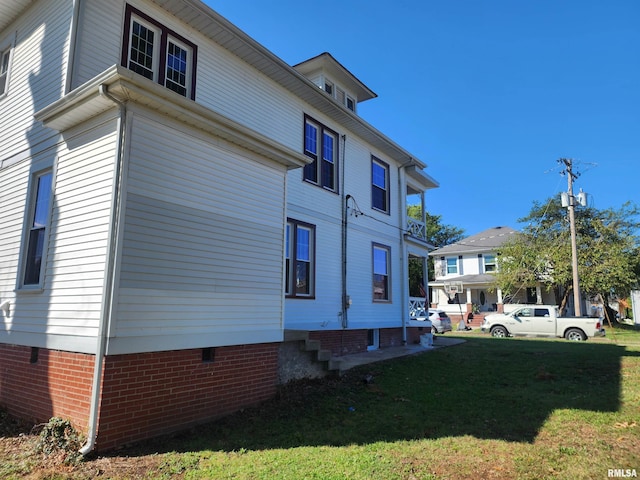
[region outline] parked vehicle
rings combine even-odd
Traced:
[[[432,333],[443,333],[452,331],[452,325],[451,320],[447,313],[442,310],[438,309],[428,309],[429,319],[432,324]]]
[[[605,332],[602,326],[602,318],[592,317],[560,317],[557,306],[547,305],[527,305],[518,308],[507,314],[499,313],[487,315],[481,327],[482,332],[488,332],[495,337],[520,336],[561,337],[573,341],[585,341],[588,337],[604,336]]]

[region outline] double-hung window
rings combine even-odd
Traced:
[[[315,281],[315,226],[310,224],[291,219],[288,219],[286,226],[285,265],[285,294],[289,297],[303,297],[310,298],[314,297]]]
[[[313,162],[305,166],[303,172],[303,180],[337,193],[338,155],[338,134],[318,122],[305,115],[304,126],[304,154],[313,159]]]
[[[449,274],[457,274],[458,272],[458,259],[455,257],[450,257],[446,259],[446,273]]]
[[[28,213],[28,219],[24,254],[22,286],[36,286],[42,283],[42,273],[46,249],[46,242],[48,230],[52,191],[52,173],[50,170],[38,174],[33,177],[31,189],[31,196]]]
[[[10,47],[2,48],[0,45],[0,96],[2,96],[6,93],[8,89],[9,71],[11,49]]]
[[[123,44],[122,65],[129,69],[146,77],[187,98],[195,99],[195,68],[197,52],[197,46],[183,37],[162,25],[140,11],[127,4],[125,23],[125,36]]]
[[[487,272],[496,272],[497,270],[497,266],[496,259],[495,255],[487,254],[483,255],[484,263],[484,271]]]
[[[385,163],[374,157],[372,157],[371,165],[372,165],[371,175],[372,181],[372,208],[379,211],[389,214],[390,210],[389,172],[389,166]]]
[[[391,253],[390,247],[374,243],[373,246],[373,277],[372,281],[373,291],[373,302],[387,302],[391,301],[390,282],[390,275],[391,267],[390,263]]]

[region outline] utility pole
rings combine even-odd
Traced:
[[[574,306],[575,316],[581,316],[581,297],[579,283],[577,248],[575,220],[575,198],[573,195],[573,181],[578,175],[574,174],[572,168],[572,159],[561,158],[559,161],[565,165],[568,179],[568,193],[567,204],[569,216],[571,241],[572,259],[573,285]],[[584,198],[581,193],[580,202]]]

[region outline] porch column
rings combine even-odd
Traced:
[[[538,284],[536,287],[536,303],[540,305],[543,304],[542,290],[540,285]]]

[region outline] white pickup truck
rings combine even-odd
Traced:
[[[602,325],[602,319],[595,317],[558,317],[558,307],[550,305],[523,305],[506,314],[497,313],[486,316],[481,327],[483,332],[490,332],[493,337],[522,336],[553,337],[563,337],[568,340],[577,341],[583,341],[590,337],[606,335]]]

